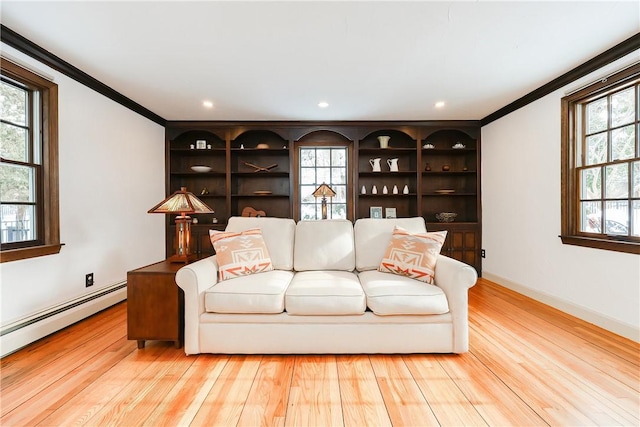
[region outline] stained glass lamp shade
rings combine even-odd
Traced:
[[[191,253],[190,245],[191,237],[191,224],[192,220],[187,214],[202,213],[214,213],[214,210],[201,201],[192,193],[187,191],[186,187],[182,187],[181,190],[175,192],[170,196],[148,211],[150,213],[178,214],[175,220],[176,226],[176,240],[177,244],[176,253],[168,259],[171,262],[182,262],[187,263],[195,259],[195,255]]]

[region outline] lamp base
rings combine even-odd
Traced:
[[[170,257],[166,260],[172,263],[182,263],[187,264],[196,260],[197,256],[195,254],[185,255],[181,255],[175,254]]]

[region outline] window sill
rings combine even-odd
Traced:
[[[2,251],[0,254],[0,263],[15,261],[20,260],[55,254],[59,253],[63,244],[53,244],[51,245],[44,245],[10,250]]]
[[[560,235],[563,244],[574,245],[593,248],[635,254],[640,254],[640,245],[639,243],[623,241],[618,241],[581,236],[565,235]]]

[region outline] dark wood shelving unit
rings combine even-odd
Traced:
[[[445,230],[449,233],[443,253],[472,264],[480,272],[481,227],[480,160],[480,125],[478,121],[342,122],[168,122],[166,128],[166,186],[168,194],[185,186],[215,210],[215,214],[196,216],[199,222],[191,228],[199,257],[212,253],[209,242],[208,229],[224,229],[229,216],[241,215],[244,206],[265,211],[266,215],[299,219],[297,187],[297,147],[305,145],[348,145],[349,151],[348,218],[354,220],[370,216],[370,207],[395,208],[397,217],[423,216],[430,231]],[[167,253],[173,252],[174,217],[167,218]],[[438,223],[435,215],[441,212],[457,212],[454,223]],[[189,168],[195,164],[212,167],[211,172],[197,173]],[[381,172],[373,172],[369,160],[380,158]],[[387,159],[397,159],[398,172],[390,172]],[[381,148],[378,136],[390,136],[388,148]],[[196,141],[203,141],[206,148],[198,150]],[[270,191],[272,194],[255,194],[256,191]],[[443,195],[437,190],[454,190]],[[378,194],[370,194],[375,184]],[[434,148],[424,148],[424,144],[432,144]],[[406,185],[410,194],[402,194]],[[211,223],[214,216],[219,220],[216,224]],[[461,143],[465,148],[452,148]],[[399,194],[391,192],[395,185]],[[367,194],[360,193],[364,185]],[[386,184],[388,194],[382,193]],[[206,188],[209,194],[200,194]],[[427,162],[431,170],[425,170]],[[446,164],[449,170],[441,170]]]

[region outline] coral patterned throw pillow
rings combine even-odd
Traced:
[[[378,270],[382,272],[386,272],[405,276],[431,284],[433,284],[435,271],[436,261],[447,235],[447,231],[433,232],[421,234],[412,234],[405,230],[396,226],[394,230],[389,244]]]
[[[260,229],[256,228],[238,232],[226,232],[214,230],[209,231],[211,241],[216,252],[217,260],[219,267],[219,280],[224,280],[246,275],[273,270],[271,259]]]

